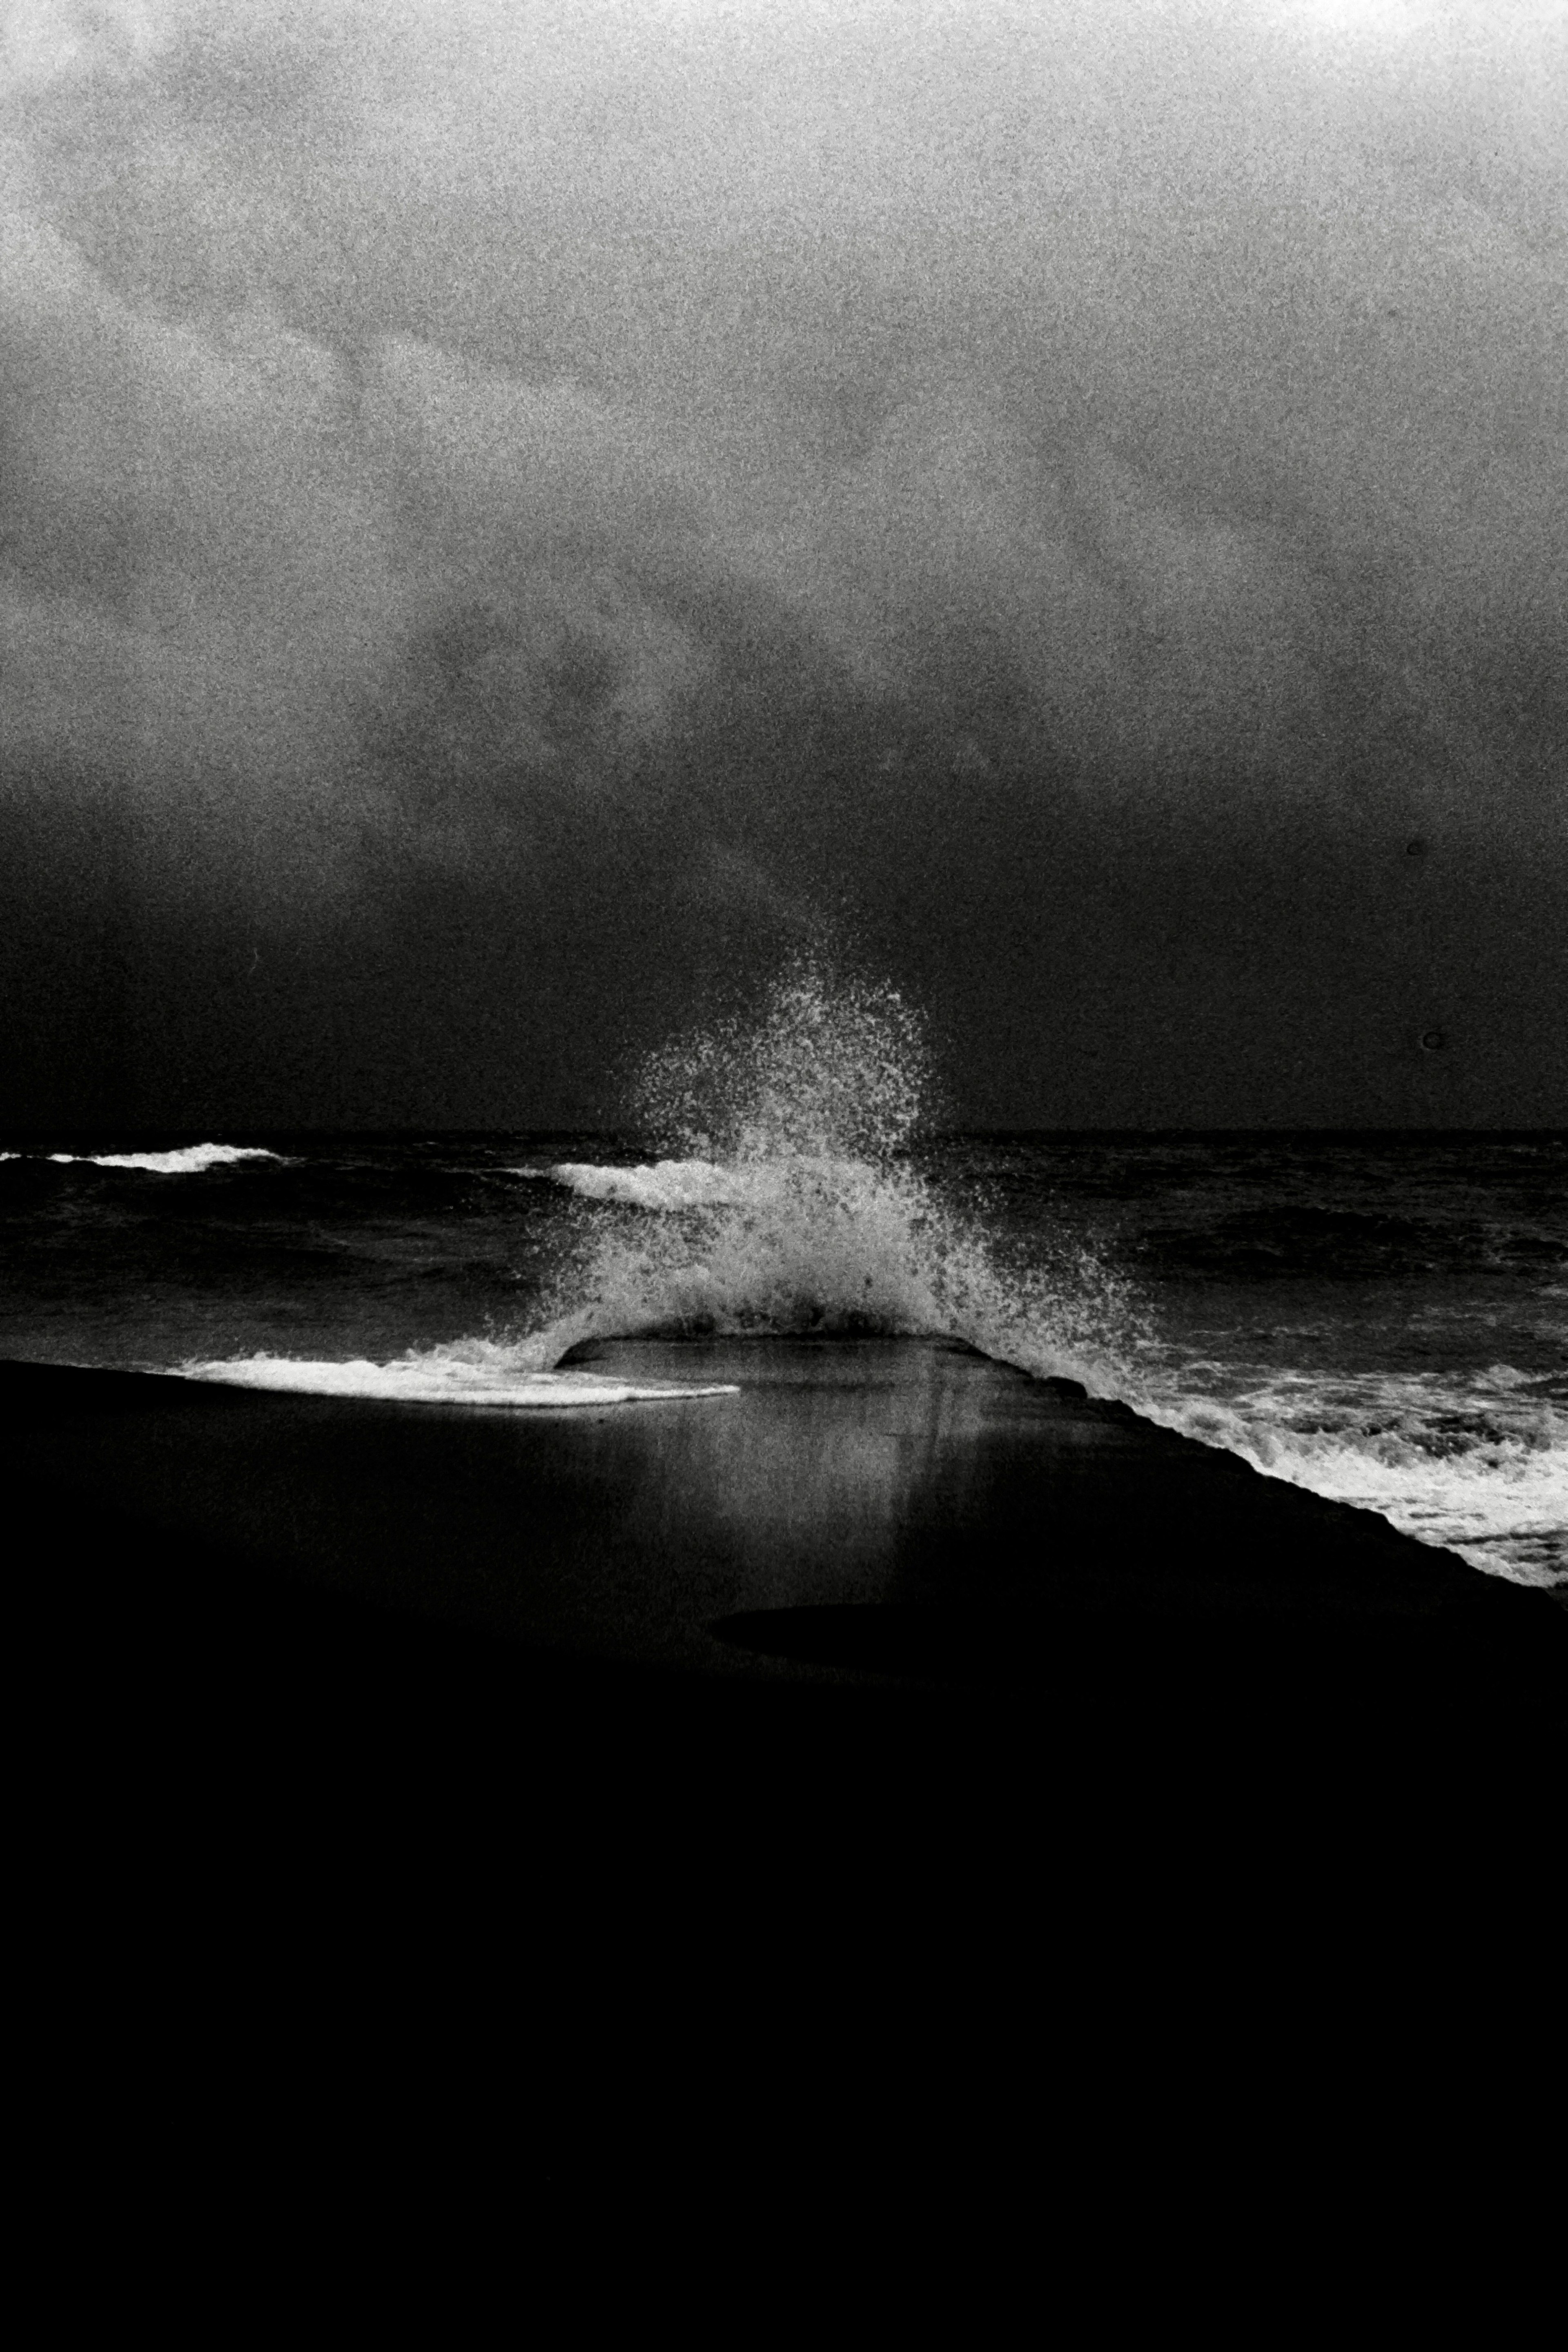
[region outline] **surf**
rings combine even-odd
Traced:
[[[669,1153],[629,1164],[563,1162],[515,1171],[572,1194],[590,1220],[554,1288],[553,1313],[516,1342],[521,1358],[542,1366],[588,1340],[643,1337],[873,1334],[956,1339],[1038,1378],[1066,1379],[1196,1442],[1237,1454],[1264,1475],[1380,1514],[1403,1531],[1520,1583],[1553,1584],[1563,1577],[1568,1424],[1552,1402],[1510,1396],[1508,1367],[1482,1399],[1415,1381],[1393,1398],[1384,1379],[1345,1404],[1345,1381],[1297,1376],[1216,1396],[1198,1368],[1173,1360],[1146,1294],[1102,1255],[1044,1220],[1023,1244],[979,1203],[958,1204],[917,1162],[913,1149],[930,1126],[930,1060],[918,1018],[894,990],[803,961],[778,981],[752,1024],[734,1021],[675,1042],[648,1065],[638,1095],[645,1128]]]
[[[258,1352],[249,1357],[188,1361],[177,1368],[178,1377],[273,1392],[395,1403],[535,1412],[614,1407],[737,1394],[734,1384],[626,1381],[583,1370],[531,1370],[519,1364],[514,1349],[473,1341],[410,1352],[391,1361],[293,1359]]]
[[[611,1202],[667,1213],[701,1207],[739,1205],[755,1194],[754,1174],[725,1169],[702,1159],[665,1160],[626,1167],[611,1164],[567,1162],[512,1168],[506,1172],[558,1185],[584,1199]]]
[[[281,1155],[260,1147],[238,1147],[211,1141],[163,1152],[99,1153],[51,1152],[44,1156],[53,1164],[89,1165],[106,1169],[164,1175],[204,1174],[211,1170],[255,1160],[280,1161]]]
[[[891,986],[803,961],[777,979],[755,1014],[695,1032],[656,1055],[643,1072],[636,1098],[643,1129],[668,1147],[668,1156],[624,1165],[567,1162],[517,1172],[558,1184],[593,1210],[552,1288],[547,1318],[516,1343],[541,1365],[589,1340],[641,1337],[864,1335],[956,1338],[1036,1374],[1072,1379],[1096,1395],[1118,1395],[1131,1376],[1131,1294],[1091,1252],[1067,1240],[1037,1239],[1027,1255],[1010,1248],[918,1164],[913,1149],[930,1126],[934,1090],[922,1024]]]
[[[1521,1583],[1554,1584],[1564,1577],[1568,1424],[1563,1400],[1502,1364],[1485,1378],[1456,1370],[1440,1377],[1248,1364],[1233,1346],[1221,1365],[1198,1361],[1149,1283],[1052,1208],[1049,1189],[1037,1187],[1022,1219],[989,1181],[957,1182],[940,1142],[940,1100],[921,1021],[895,989],[818,958],[790,965],[744,1013],[693,1030],[649,1058],[628,1102],[639,1149],[534,1161],[512,1155],[486,1174],[518,1188],[520,1233],[549,1229],[548,1246],[534,1247],[525,1316],[498,1314],[482,1333],[379,1360],[270,1350],[184,1363],[185,1376],[252,1387],[435,1405],[487,1404],[521,1411],[637,1402],[641,1395],[589,1390],[567,1360],[584,1343],[626,1339],[865,1336],[957,1340],[1037,1378],[1067,1380],[1184,1437],[1240,1457],[1263,1475],[1379,1514],[1401,1530]],[[1199,1276],[1224,1271],[1235,1237],[1225,1220],[1205,1237]],[[1282,1233],[1301,1214],[1284,1202]]]
[[[1232,1378],[1226,1395],[1203,1394],[1204,1368],[1152,1374],[1141,1385],[1135,1409],[1176,1433],[1238,1454],[1264,1474],[1325,1497],[1379,1513],[1401,1532],[1454,1551],[1473,1566],[1527,1585],[1555,1586],[1568,1567],[1563,1526],[1568,1512],[1568,1413],[1524,1373],[1500,1364],[1461,1383],[1450,1375],[1280,1374],[1252,1381]]]

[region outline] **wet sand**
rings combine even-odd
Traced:
[[[1392,1674],[1446,1650],[1478,1676],[1563,1648],[1568,1622],[1552,1600],[1480,1575],[1452,1555],[1404,1538],[1375,1516],[1316,1499],[1060,1382],[1038,1382],[956,1343],[868,1339],[595,1342],[571,1360],[639,1379],[737,1383],[739,1394],[548,1413],[418,1407],[258,1392],[143,1375],[6,1364],[0,1377],[13,1454],[64,1559],[92,1547],[74,1532],[90,1519],[116,1521],[126,1576],[165,1577],[208,1559],[205,1597],[221,1609],[224,1582],[330,1598],[463,1630],[563,1664],[773,1683],[899,1681],[1058,1685],[1092,1659],[1254,1655],[1261,1671],[1381,1663]]]
[[[1099,2123],[1112,2057],[1153,2070],[1187,2053],[1202,2071],[1179,2111],[1205,2112],[1224,2038],[1256,2072],[1255,1995],[1290,2041],[1341,2005],[1384,2039],[1469,1922],[1529,1973],[1547,1948],[1568,1662],[1568,1612],[1109,1408],[939,1344],[779,1342],[595,1349],[594,1360],[658,1377],[739,1380],[739,1396],[542,1415],[348,1403],[114,1373],[3,1364],[14,1881],[59,2114],[129,2116],[122,2171],[144,2170],[143,2117],[165,2115],[174,2082],[199,2084],[192,2147],[218,2150],[279,2088],[291,2140],[323,2142],[343,2186],[333,2101],[370,2119],[406,2111],[412,2066],[506,2139],[503,2180],[595,2181],[643,2116],[651,2148],[637,2192],[670,2165],[673,2125],[711,2098],[722,2158],[774,2143],[791,2087],[860,2156],[868,2130],[923,2146],[936,2084],[989,2084],[1012,2101],[1048,2042],[1052,2113],[1067,2053],[1083,2058]],[[974,2161],[969,2127],[939,2131],[928,2160]],[[468,2125],[426,2136],[443,2167]]]
[[[1019,1847],[1118,1806],[1121,1822],[1219,1822],[1336,1808],[1342,1832],[1392,1805],[1403,1819],[1529,1792],[1561,1739],[1568,1686],[1568,1612],[1398,1535],[1378,1517],[1319,1501],[1059,1383],[1034,1382],[958,1345],[874,1340],[598,1344],[578,1358],[647,1378],[738,1381],[739,1395],[542,1414],[359,1403],[57,1366],[0,1365],[19,1674],[47,1723],[44,1770],[97,1821],[123,1805],[184,1852],[261,1836],[317,1859],[422,1837],[508,1857],[657,1856],[813,1855],[931,1852],[933,1836],[1005,1835]]]
[[[734,1384],[740,1393],[543,1412],[419,1406],[263,1392],[136,1374],[8,1364],[2,1371],[7,1423],[27,1475],[59,1493],[63,1521],[84,1506],[121,1512],[169,1548],[210,1547],[268,1573],[584,1656],[754,1675],[789,1644],[742,1642],[731,1618],[850,1606],[1133,1624],[1366,1624],[1455,1619],[1499,1624],[1544,1614],[1533,1598],[1399,1535],[1377,1516],[1323,1502],[1059,1381],[1038,1381],[952,1342],[871,1339],[595,1342],[568,1360],[634,1380]]]

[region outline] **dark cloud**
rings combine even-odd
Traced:
[[[13,9],[5,123],[4,890],[16,1115],[499,1119],[590,1115],[637,1041],[827,919],[923,993],[951,1043],[961,1108],[1001,1119],[1549,1119],[1568,1115],[1561,1010],[1564,969],[1565,39],[1558,9],[1390,0],[805,7],[714,5],[251,6],[164,4]]]

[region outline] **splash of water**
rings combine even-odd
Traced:
[[[636,1108],[647,1130],[692,1157],[745,1167],[798,1164],[887,1163],[910,1142],[927,1118],[933,1089],[925,1040],[919,1018],[894,989],[803,959],[780,975],[755,1020],[732,1019],[674,1042],[648,1059],[637,1089]]]
[[[807,963],[793,966],[775,984],[755,1022],[721,1024],[679,1041],[654,1057],[643,1075],[638,1104],[649,1132],[683,1156],[624,1171],[566,1163],[545,1173],[582,1196],[632,1211],[607,1223],[598,1211],[553,1291],[544,1328],[518,1339],[519,1361],[545,1368],[583,1339],[617,1336],[870,1332],[959,1337],[1029,1371],[1076,1378],[1096,1393],[1115,1393],[1128,1374],[1114,1336],[1130,1318],[1126,1293],[1083,1248],[1035,1249],[1026,1262],[1005,1257],[977,1218],[953,1204],[908,1156],[931,1098],[930,1064],[918,1018],[895,991]]]
[[[572,1347],[593,1338],[650,1336],[879,1333],[958,1337],[1032,1371],[1076,1378],[1098,1392],[1113,1392],[1123,1373],[1107,1342],[1120,1305],[1115,1283],[1086,1252],[1067,1248],[1006,1263],[981,1223],[944,1197],[908,1155],[931,1099],[929,1059],[918,1019],[893,990],[803,961],[779,978],[753,1022],[730,1021],[676,1042],[646,1066],[637,1100],[647,1129],[683,1155],[630,1169],[574,1162],[513,1172],[558,1183],[584,1202],[577,1233],[535,1328],[410,1350],[393,1364],[321,1364],[269,1357],[183,1365],[186,1377],[417,1402],[540,1407],[580,1402],[617,1402],[649,1394],[556,1369]]]

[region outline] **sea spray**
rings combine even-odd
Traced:
[[[924,1032],[918,1015],[891,986],[838,971],[822,961],[799,960],[785,969],[752,1020],[739,1015],[674,1041],[650,1056],[636,1085],[634,1101],[639,1123],[651,1136],[696,1156],[753,1169],[823,1161],[885,1164],[930,1124],[935,1090]]]
[[[637,1091],[645,1129],[679,1156],[620,1170],[574,1161],[518,1172],[549,1178],[595,1207],[555,1286],[544,1326],[515,1340],[519,1362],[543,1369],[587,1339],[632,1336],[889,1333],[958,1337],[1035,1373],[1072,1377],[1098,1393],[1120,1392],[1130,1378],[1131,1293],[1088,1248],[1036,1237],[1029,1253],[998,1248],[976,1203],[958,1203],[909,1157],[932,1097],[930,1060],[918,1017],[893,989],[803,962],[779,979],[754,1021],[716,1025],[678,1041],[651,1058]]]

